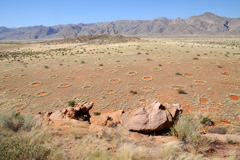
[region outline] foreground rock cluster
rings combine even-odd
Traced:
[[[160,132],[170,128],[173,124],[175,120],[177,120],[178,116],[182,111],[181,105],[177,104],[163,104],[159,102],[155,102],[147,107],[143,107],[127,112],[122,111],[124,110],[120,110],[110,113],[104,113],[100,115],[96,116],[90,116],[89,112],[93,107],[93,102],[89,103],[80,103],[76,105],[71,107],[65,108],[61,111],[57,111],[48,113],[39,113],[39,117],[41,118],[42,122],[50,122],[68,118],[83,121],[89,121],[90,125],[89,129],[95,130],[99,130],[105,127],[116,127],[119,123],[125,128],[130,131],[134,131],[143,133]]]

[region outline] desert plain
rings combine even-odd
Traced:
[[[155,101],[159,101],[163,103],[179,103],[183,108],[183,112],[210,117],[215,126],[225,126],[230,134],[240,134],[240,39],[236,37],[210,37],[160,38],[129,38],[122,40],[121,37],[116,40],[108,40],[103,41],[98,39],[81,42],[59,40],[38,42],[0,42],[0,111],[4,111],[13,109],[25,114],[31,114],[35,115],[41,112],[53,112],[57,110],[61,110],[67,106],[69,101],[84,102],[94,102],[94,107],[91,112],[107,113],[122,109],[127,111],[146,106]]]

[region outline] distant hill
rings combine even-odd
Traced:
[[[145,36],[149,37],[158,36],[163,36],[194,35],[240,35],[240,18],[233,18],[221,17],[215,14],[208,12],[198,16],[193,16],[186,19],[177,18],[173,20],[162,17],[163,18],[157,18],[153,20],[121,20],[110,22],[106,22],[86,24],[76,24],[60,25],[48,27],[44,26],[37,26],[17,28],[12,28],[0,27],[0,40],[31,40],[56,39],[74,37],[82,35],[92,35],[107,34],[112,35],[119,34],[129,36]]]

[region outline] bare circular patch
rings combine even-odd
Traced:
[[[84,86],[83,89],[86,90],[91,90],[93,87],[90,85],[86,85],[88,86]]]
[[[62,83],[58,85],[58,88],[66,88],[72,86],[72,84],[67,82],[63,83]]]
[[[40,71],[38,72],[36,73],[38,74],[42,74],[44,72]]]
[[[34,87],[42,85],[41,84],[41,82],[37,81],[38,82],[34,82],[29,85],[32,87]]]
[[[49,91],[43,90],[36,92],[35,95],[37,97],[43,97],[48,95],[51,94],[51,91],[47,90]]]
[[[193,75],[190,73],[185,73],[184,76],[188,77],[192,77]]]
[[[109,73],[116,73],[117,71],[118,70],[116,70],[112,69],[105,72]]]
[[[130,76],[134,76],[137,75],[137,72],[135,71],[132,71],[128,72],[129,77]]]
[[[153,72],[157,72],[162,70],[162,68],[156,67],[152,69]]]
[[[19,95],[23,98],[27,98],[31,96],[31,94],[26,93]]]
[[[210,101],[206,98],[200,98],[200,103],[202,104],[206,104]]]
[[[236,95],[230,95],[230,99],[233,101],[239,101],[240,100],[240,96]]]
[[[51,79],[55,79],[59,76],[55,75],[50,76]]]
[[[150,76],[145,76],[141,78],[145,81],[151,81],[153,78]]]
[[[205,81],[197,80],[193,82],[195,83],[193,84],[198,85],[204,85],[208,82]]]
[[[220,65],[216,62],[209,62],[209,64],[214,65]]]
[[[224,76],[229,76],[229,73],[225,72],[222,72],[221,75]]]
[[[109,83],[118,83],[122,80],[118,79],[111,79],[110,78]]]
[[[18,90],[16,89],[10,89],[5,92],[9,93],[14,93]]]
[[[16,110],[20,110],[23,109],[24,105],[20,104],[22,105],[17,105],[14,107]]]
[[[186,87],[178,85],[172,85],[171,88],[176,90],[179,89],[184,89],[182,90],[186,89]]]
[[[142,103],[146,103],[148,101],[145,99],[140,99],[139,102]]]
[[[108,89],[107,94],[111,95],[116,93],[116,91],[114,90],[109,90]]]
[[[93,69],[96,71],[99,71],[103,69],[99,67],[97,67]]]

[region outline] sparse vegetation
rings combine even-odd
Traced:
[[[134,90],[133,90],[128,91],[132,94],[137,94],[138,92]]]
[[[68,102],[68,106],[73,106],[71,107],[75,106],[76,102],[73,100]]]
[[[97,116],[102,114],[99,112],[94,112],[94,116]]]
[[[177,89],[177,92],[180,94],[186,94],[185,90],[181,89]]]

